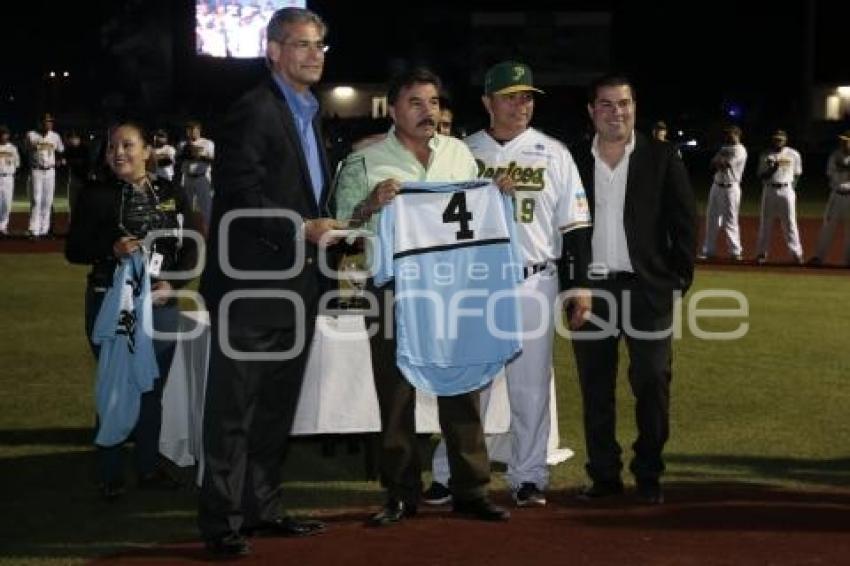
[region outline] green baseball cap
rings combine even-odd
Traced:
[[[529,66],[525,64],[513,61],[505,61],[492,66],[486,73],[484,83],[484,92],[486,95],[495,94],[509,94],[524,91],[532,91],[540,93],[545,92],[533,86],[533,77],[532,72]]]

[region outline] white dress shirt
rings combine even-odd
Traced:
[[[635,147],[635,137],[633,132],[626,146],[624,155],[613,169],[598,155],[598,136],[594,137],[591,150],[595,160],[594,187],[594,210],[593,219],[594,227],[592,239],[592,262],[589,270],[595,274],[604,274],[610,272],[634,272],[630,259],[624,225],[624,210],[627,180],[630,157]]]

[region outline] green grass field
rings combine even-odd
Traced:
[[[703,330],[730,331],[746,320],[750,329],[743,339],[725,342],[698,340],[688,331],[686,308],[684,338],[676,342],[672,413],[672,435],[667,450],[668,482],[736,482],[777,485],[804,490],[850,486],[850,382],[850,353],[846,350],[850,329],[850,276],[838,275],[793,275],[776,271],[742,272],[699,270],[695,289],[728,289],[740,291],[749,301],[749,317],[704,321]],[[195,538],[195,494],[189,490],[167,493],[129,491],[125,499],[115,504],[101,503],[94,488],[91,444],[93,364],[82,332],[84,268],[67,265],[58,254],[39,255],[0,255],[2,318],[0,329],[0,440],[0,564],[71,564],[128,547]],[[382,501],[378,483],[364,480],[363,454],[350,454],[343,442],[332,457],[324,457],[319,442],[304,439],[295,444],[285,470],[287,497],[295,511],[361,509]],[[577,385],[569,343],[559,338],[556,353],[561,443],[574,449],[577,457],[553,469],[552,489],[572,489],[583,483],[583,448]],[[619,387],[619,437],[627,455],[633,436],[633,408],[623,366]],[[729,301],[714,300],[699,307],[729,308]],[[495,473],[494,489],[505,487]]]

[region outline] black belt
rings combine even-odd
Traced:
[[[716,183],[717,186],[723,188],[732,188],[734,184],[730,183]]]
[[[542,263],[534,264],[524,267],[523,271],[524,277],[526,279],[531,276],[538,273],[543,271],[548,265],[547,261]]]
[[[772,183],[769,185],[773,188],[783,188],[789,186],[789,183]]]
[[[39,166],[34,166],[33,169],[42,170],[47,170],[54,169],[54,166],[43,167]]]
[[[12,176],[15,174],[13,173],[0,173],[0,177]]]
[[[606,273],[591,273],[590,278],[591,281],[595,280],[612,281],[627,282],[636,281],[638,277],[636,273],[627,271],[610,271]]]
[[[850,190],[838,190],[834,192],[837,193],[835,194],[842,196],[846,196],[850,195]]]

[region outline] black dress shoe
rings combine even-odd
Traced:
[[[158,468],[151,472],[140,476],[137,481],[139,489],[146,490],[175,490],[181,488],[181,483],[162,469]]]
[[[114,502],[123,496],[126,491],[123,481],[112,480],[101,483],[98,487],[102,498],[108,502]]]
[[[386,502],[380,512],[369,518],[366,525],[374,527],[382,527],[391,525],[400,522],[402,519],[415,516],[417,512],[417,505],[393,498],[389,498]]]
[[[315,535],[325,531],[326,527],[325,523],[317,520],[301,520],[286,516],[267,521],[263,521],[256,525],[241,529],[244,534],[251,535],[274,537],[302,537]]]
[[[636,497],[639,502],[650,505],[658,505],[663,504],[664,500],[663,491],[658,480],[640,480],[637,482],[636,493]]]
[[[205,540],[205,546],[208,552],[218,558],[228,558],[232,559],[249,556],[251,549],[250,545],[243,535],[236,533],[229,533],[229,534]]]
[[[464,500],[456,498],[454,499],[453,508],[453,513],[473,519],[485,521],[507,521],[510,517],[510,513],[506,510],[493,504],[490,500],[485,497]]]
[[[623,494],[624,488],[622,481],[597,481],[581,490],[578,495],[578,499],[585,501],[594,501]]]

